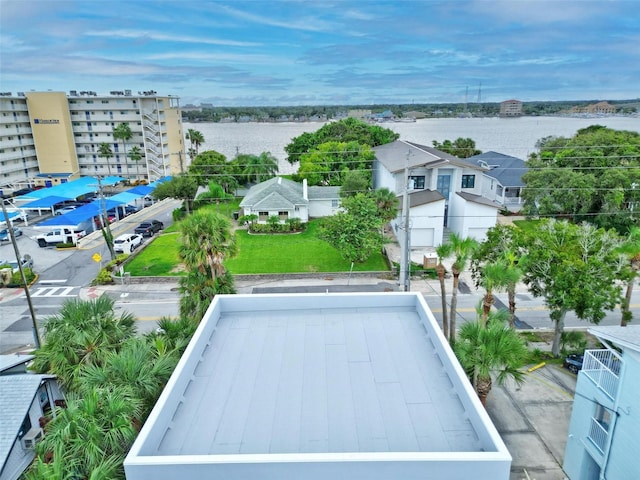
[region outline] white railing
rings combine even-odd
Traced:
[[[149,151],[156,155],[157,156],[161,155],[161,153],[153,144],[149,143],[146,144],[145,150]]]
[[[599,450],[604,455],[608,439],[608,429],[604,426],[596,419],[592,417],[591,420],[590,428],[588,437]]]
[[[599,350],[586,350],[584,356],[582,370],[585,375],[589,378],[605,393],[612,399],[615,399],[619,382],[619,375],[622,364],[622,358],[614,351],[605,349]]]

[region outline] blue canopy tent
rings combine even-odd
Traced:
[[[20,213],[16,212],[7,212],[7,215],[5,216],[4,212],[0,211],[0,226],[4,226],[7,222],[7,220],[11,220],[20,215]]]
[[[97,191],[98,189],[98,179],[94,177],[81,177],[83,178],[46,188],[35,190],[22,196],[16,197],[15,201],[24,201],[35,200],[55,196],[63,198],[65,200],[73,200],[80,196]],[[121,177],[115,176],[108,176],[101,180],[103,185],[113,185],[125,179]]]
[[[34,209],[49,208],[61,202],[69,200],[70,199],[66,197],[56,196],[46,196],[33,201],[23,205],[19,208]]]

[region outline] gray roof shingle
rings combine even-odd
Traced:
[[[470,157],[466,160],[477,163],[483,162],[489,166],[490,170],[486,172],[486,175],[496,179],[502,186],[509,187],[523,187],[524,183],[521,177],[528,169],[525,162],[518,158],[492,151]]]

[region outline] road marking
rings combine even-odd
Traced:
[[[31,297],[77,297],[77,294],[70,295],[72,290],[79,287],[39,287],[36,291],[31,293]]]
[[[37,283],[40,284],[59,283],[66,283],[67,281],[67,279],[57,279],[53,280],[41,280]]]

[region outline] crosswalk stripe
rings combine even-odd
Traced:
[[[74,289],[79,287],[39,287],[36,291],[31,293],[31,297],[76,297],[77,295],[71,293]]]

